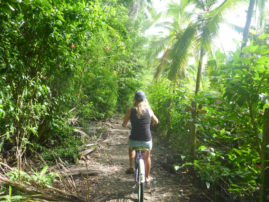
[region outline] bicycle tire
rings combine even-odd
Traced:
[[[144,169],[144,161],[142,160],[143,161],[139,161],[138,164],[138,176],[139,174],[138,179],[138,200],[139,202],[143,202],[144,196],[144,183],[142,178],[144,177],[141,178],[141,175],[144,175],[144,173],[141,173],[145,171],[140,172],[142,171],[139,169]]]
[[[144,188],[143,183],[139,183],[138,186],[138,200],[139,202],[143,202],[144,196]]]
[[[135,165],[136,169],[135,180],[136,180],[138,201],[141,202],[143,202],[144,198],[144,190],[145,174],[145,165],[144,160],[145,159],[141,158],[141,153],[139,153],[139,158],[136,152],[136,156]],[[139,152],[141,152],[140,150]]]

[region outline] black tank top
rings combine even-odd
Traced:
[[[131,140],[144,141],[150,141],[152,138],[150,128],[151,118],[149,112],[149,110],[146,110],[146,112],[138,118],[137,113],[135,108],[131,108],[131,112],[130,119],[132,127],[131,132],[130,138]]]

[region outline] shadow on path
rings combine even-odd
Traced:
[[[133,175],[129,175],[125,174],[125,171],[128,167],[128,147],[127,143],[129,134],[129,130],[120,127],[121,119],[111,120],[110,126],[113,128],[108,130],[108,134],[106,139],[102,141],[95,152],[91,154],[87,161],[88,165],[100,168],[100,174],[96,176],[90,176],[90,183],[89,187],[90,191],[90,201],[98,202],[101,201],[137,201],[137,193],[135,192]],[[145,201],[169,201],[174,202],[178,201],[182,202],[187,201],[209,201],[204,199],[199,192],[192,184],[188,176],[175,175],[163,168],[165,160],[168,156],[168,147],[157,135],[153,134],[152,166],[151,175],[153,179],[149,187],[145,187]],[[88,194],[88,187],[85,185],[81,185],[82,194]]]

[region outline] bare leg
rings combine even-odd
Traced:
[[[133,150],[129,149],[129,168],[134,168],[134,164],[135,154],[135,150]]]
[[[145,168],[145,172],[146,182],[149,181],[150,170],[151,168],[151,164],[150,151],[146,151],[144,154]]]

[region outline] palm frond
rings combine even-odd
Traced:
[[[154,26],[158,20],[159,20],[162,15],[162,13],[158,12],[160,13],[157,13],[154,11],[150,12],[147,12],[148,20],[151,24],[151,26]]]
[[[170,36],[160,38],[156,38],[150,42],[149,50],[148,54],[148,58],[149,64],[150,66],[156,58],[157,58],[159,54],[169,46],[172,40],[173,36],[172,35],[168,35]]]
[[[174,22],[175,22],[179,23],[178,27],[181,26],[181,28],[183,24],[187,24],[187,23],[192,15],[194,13],[190,13],[186,11],[186,7],[190,4],[191,0],[181,0],[179,3],[175,2],[170,3],[168,4],[168,8],[166,12],[166,17],[172,17]]]
[[[186,63],[184,63],[181,65],[181,69],[180,67],[177,77],[177,79],[182,79],[186,78],[186,71],[187,67],[186,69]]]
[[[191,1],[195,4],[196,8],[203,10],[205,10],[205,6],[204,1],[198,0],[193,0]]]
[[[171,49],[169,48],[167,48],[162,57],[160,60],[160,62],[157,68],[155,73],[154,78],[158,78],[162,70],[163,70],[164,64],[166,64],[168,61],[169,54]]]
[[[162,22],[161,22],[154,25],[156,27],[160,27],[168,30],[169,32],[174,30],[175,29],[174,24],[174,22],[166,21]]]
[[[172,2],[168,4],[168,8],[166,12],[166,16],[169,17],[176,17],[176,18],[180,16],[183,16],[185,13],[185,9],[189,4],[192,1],[188,0],[182,0],[178,3],[176,2]]]
[[[198,37],[198,41],[200,42],[200,47],[208,48],[210,45],[213,39],[217,34],[219,29],[219,25],[220,23],[223,19],[222,14],[225,9],[229,7],[229,5],[233,2],[230,0],[225,0],[220,6],[213,10],[205,14],[204,19],[202,22],[198,22],[199,25],[200,23],[200,33]]]
[[[142,33],[146,32],[146,30],[150,29],[152,27],[156,26],[156,22],[157,22],[161,15],[162,14],[159,14],[153,18],[144,20],[143,21],[142,25],[141,30]],[[141,22],[138,23],[141,25]]]
[[[168,8],[166,12],[166,17],[178,17],[180,13],[180,4],[178,3],[173,2],[168,4]]]
[[[171,80],[175,80],[178,72],[184,62],[186,62],[188,51],[195,34],[196,30],[196,26],[191,24],[191,25],[188,26],[180,38],[178,38],[178,39],[172,48],[171,51],[172,62],[169,74],[168,73],[168,78]]]
[[[157,13],[156,15],[152,16],[152,23],[155,24],[160,18],[162,14],[163,13]]]

